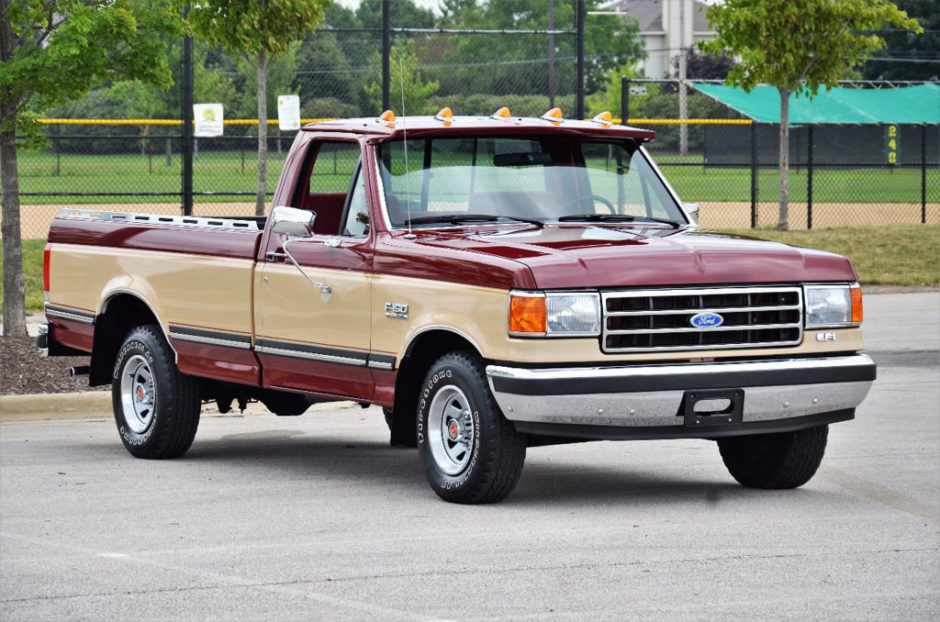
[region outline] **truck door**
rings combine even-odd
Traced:
[[[255,277],[255,346],[263,367],[262,382],[266,387],[297,389],[336,396],[367,399],[372,396],[373,382],[369,369],[371,286],[369,276],[373,248],[359,143],[350,141],[313,141],[307,144],[307,154],[289,206],[316,212],[314,236],[294,239],[270,232]],[[285,243],[290,254],[300,266],[301,272],[286,255]]]

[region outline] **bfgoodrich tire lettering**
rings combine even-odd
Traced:
[[[720,453],[729,472],[738,482],[746,487],[768,489],[783,489],[799,487],[809,481],[818,469],[824,455],[827,442],[828,426],[824,425],[792,432],[723,438],[718,441]]]
[[[459,352],[444,355],[431,366],[419,393],[418,414],[418,447],[431,488],[444,500],[460,503],[485,503],[499,501],[510,493],[519,479],[524,462],[526,450],[525,438],[502,415],[487,386],[479,358],[471,353]]]
[[[180,457],[190,448],[198,426],[201,406],[198,384],[194,379],[179,372],[174,361],[173,353],[157,327],[149,325],[133,329],[118,351],[112,377],[112,402],[116,425],[125,448],[135,457],[155,459]]]

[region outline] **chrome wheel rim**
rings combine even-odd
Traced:
[[[147,431],[153,422],[153,415],[156,402],[155,386],[153,378],[153,374],[148,361],[142,355],[134,355],[126,362],[122,373],[121,384],[122,415],[126,424],[134,433],[141,434]]]
[[[428,419],[428,437],[431,454],[437,466],[448,475],[458,475],[466,469],[470,461],[476,433],[469,399],[461,389],[454,385],[448,385],[441,388],[435,395],[430,405]]]

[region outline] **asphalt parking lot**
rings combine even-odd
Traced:
[[[727,475],[714,444],[706,441],[605,442],[530,449],[520,485],[507,500],[494,506],[456,506],[439,501],[424,481],[415,451],[389,448],[380,409],[343,408],[288,419],[265,415],[204,417],[192,449],[181,461],[138,461],[124,452],[108,414],[80,420],[9,421],[0,425],[0,620],[254,620],[271,619],[386,620],[821,619],[939,619],[940,601],[940,293],[874,295],[866,298],[866,343],[880,367],[878,381],[854,421],[832,425],[827,456],[814,480],[797,491],[744,490]]]

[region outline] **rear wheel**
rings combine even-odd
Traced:
[[[434,363],[426,376],[419,398],[418,421],[418,447],[431,488],[444,500],[460,503],[485,503],[499,501],[510,493],[519,479],[524,462],[526,450],[525,439],[501,413],[486,384],[481,361],[474,354],[459,352],[445,355]]]
[[[197,380],[178,372],[173,353],[157,326],[148,325],[136,328],[126,338],[117,355],[112,377],[112,403],[116,424],[125,448],[135,457],[157,459],[178,457],[186,453],[191,445],[198,427],[201,405]]]
[[[722,458],[729,472],[738,482],[746,487],[768,489],[785,489],[800,487],[811,479],[819,467],[825,452],[829,426],[824,425],[792,432],[733,437],[718,439],[718,445]]]

